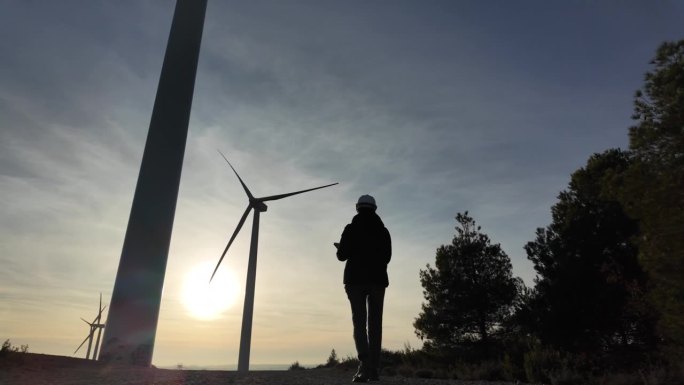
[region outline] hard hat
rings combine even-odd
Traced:
[[[375,200],[372,196],[368,195],[362,195],[358,200],[356,207],[357,209],[362,208],[369,208],[376,209],[377,207]]]

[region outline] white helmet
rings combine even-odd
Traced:
[[[368,195],[362,195],[358,200],[357,204],[356,205],[357,210],[361,208],[372,208],[374,211],[377,207],[375,200],[372,196]]]

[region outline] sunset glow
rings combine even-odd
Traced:
[[[210,284],[209,279],[214,267],[210,262],[204,262],[197,265],[186,274],[182,288],[182,301],[185,307],[194,318],[205,320],[210,320],[218,318],[220,314],[234,305],[238,297],[239,289],[234,273],[225,266],[219,270]]]

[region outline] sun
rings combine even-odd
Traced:
[[[235,274],[224,266],[219,270],[210,284],[209,279],[213,271],[214,267],[210,262],[204,262],[193,267],[185,276],[182,288],[182,302],[191,315],[196,318],[204,320],[209,320],[216,319],[223,312],[229,308],[236,302],[239,292],[238,283],[235,278]]]

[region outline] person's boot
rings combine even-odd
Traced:
[[[369,379],[367,371],[365,365],[361,362],[355,375],[353,377],[351,382],[362,383],[368,382]]]

